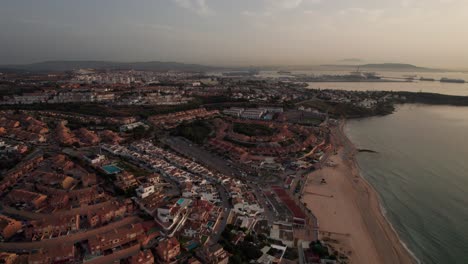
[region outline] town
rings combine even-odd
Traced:
[[[340,118],[367,116],[392,112],[394,102],[405,98],[388,92],[360,92],[308,89],[304,83],[248,76],[218,75],[196,72],[165,72],[80,69],[74,72],[38,74],[2,73],[0,107],[0,201],[0,263],[313,263],[347,263],[348,255],[327,242],[313,213],[301,199],[309,172],[333,165],[328,158],[336,153],[330,131],[340,125]]]

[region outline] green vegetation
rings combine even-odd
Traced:
[[[203,144],[203,143],[210,135],[212,131],[212,130],[210,126],[207,121],[198,120],[191,123],[184,123],[178,126],[172,133],[173,135],[177,136],[181,136],[188,139],[193,142],[197,143],[198,144]]]
[[[199,102],[192,102],[187,104],[178,106],[121,106],[92,103],[78,103],[56,104],[42,104],[20,105],[15,105],[1,106],[0,109],[11,109],[34,110],[45,110],[74,113],[88,115],[107,117],[111,116],[116,117],[139,116],[143,118],[146,118],[153,115],[162,114],[198,108],[200,104]]]
[[[268,126],[257,124],[234,123],[233,126],[233,131],[239,134],[241,134],[249,136],[271,136],[278,132],[276,129],[268,127]]]
[[[340,103],[325,101],[317,99],[317,100],[308,101],[301,104],[306,107],[310,107],[318,110],[324,113],[329,113],[333,117],[346,117],[351,118],[360,117],[364,117],[376,115],[382,115],[391,114],[394,110],[393,103],[381,103],[377,104],[377,107],[373,109],[369,109],[355,105],[351,103]]]
[[[442,95],[444,94],[427,93],[399,92],[394,92],[393,94],[397,95],[406,99],[399,100],[399,102],[406,103],[418,103],[438,105],[447,105],[464,106],[468,106],[468,97],[466,96]]]
[[[240,146],[248,148],[252,148],[258,146],[254,143],[244,142],[237,141],[233,139],[228,136],[225,136],[223,140],[233,143]]]
[[[283,147],[284,147],[292,145],[295,143],[294,139],[288,139],[288,140],[277,142]]]
[[[185,244],[191,241],[191,240],[186,237],[182,236],[178,239],[178,240],[181,245],[184,246],[185,246]]]
[[[199,100],[201,104],[219,104],[235,102],[246,102],[246,100],[242,99],[243,100],[235,99],[234,99],[228,96],[212,96],[208,97],[198,97],[197,100]]]
[[[293,261],[297,259],[298,259],[298,252],[296,248],[287,247],[285,254],[284,254],[283,258]]]
[[[77,103],[55,104],[42,104],[20,105],[8,105],[0,106],[0,110],[44,110],[66,112],[87,115],[107,117],[119,117],[138,116],[142,118],[147,118],[153,115],[173,113],[174,112],[190,110],[201,107],[205,104],[215,104],[228,102],[232,102],[232,100],[225,96],[214,96],[210,97],[196,97],[187,104],[171,106],[164,106],[158,105],[154,106],[134,105],[110,105],[99,103]],[[30,88],[32,90],[24,90],[29,88],[21,88],[22,90],[12,92],[6,88],[4,89],[0,87],[0,95],[6,95],[11,93],[16,94],[21,93],[24,91],[30,92],[37,88]]]
[[[302,182],[303,181],[299,180],[296,185],[295,189],[295,193],[299,193],[302,187]]]
[[[316,126],[320,125],[323,121],[321,119],[311,118],[305,118],[301,120],[298,123],[298,124],[308,126]]]
[[[121,168],[126,171],[127,171],[137,177],[147,176],[151,174],[149,171],[142,169],[133,165],[126,161],[122,160],[121,160],[117,162],[117,166],[120,168]]]
[[[322,244],[321,241],[317,241],[319,240],[310,243],[310,250],[314,253],[318,255],[321,259],[326,259],[335,260],[337,259],[336,255],[332,254],[329,253],[329,250],[327,246]]]
[[[142,126],[138,126],[140,127],[137,127],[130,132],[132,134],[132,138],[135,140],[139,140],[140,139],[149,137],[153,133],[154,129],[152,126],[148,128],[148,129]]]
[[[232,254],[229,260],[229,263],[233,264],[248,263],[253,260],[256,260],[262,256],[262,252],[260,250],[264,243],[262,242],[256,242],[259,240],[256,236],[249,234],[246,236],[244,241],[239,243],[240,244],[235,245],[231,242],[239,231],[245,232],[245,230],[238,227],[232,225],[228,225],[223,232],[220,240],[220,244],[224,247],[225,250]]]
[[[20,162],[21,162],[21,156],[19,155],[14,155],[16,156],[8,157],[2,156],[2,158],[0,160],[0,182],[3,178],[2,172],[5,172],[13,168]]]
[[[120,196],[124,196],[126,198],[130,198],[136,196],[136,191],[137,187],[134,187],[126,190],[122,190],[118,188],[116,188],[116,194]]]
[[[34,92],[40,90],[39,88],[35,87],[21,87],[9,82],[0,82],[0,97],[5,96],[20,95],[24,93],[29,93]]]

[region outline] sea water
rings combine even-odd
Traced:
[[[362,174],[378,192],[386,215],[402,240],[422,263],[468,263],[468,107],[413,105],[404,105],[398,107],[394,114],[382,117],[374,117],[348,121],[345,129],[352,142],[359,148],[370,149],[378,153],[358,153],[357,158]]]

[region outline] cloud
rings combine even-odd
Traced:
[[[214,11],[210,8],[206,2],[206,0],[171,0],[181,7],[187,9],[191,10],[191,11],[196,13],[199,15],[213,15]]]
[[[358,16],[366,18],[373,21],[378,20],[384,13],[384,11],[380,9],[368,9],[357,7],[353,7],[355,8],[349,8],[338,11],[340,15],[358,15]]]
[[[264,0],[271,8],[278,9],[294,9],[302,5],[305,5],[318,4],[322,2],[322,0]]]
[[[438,6],[443,5],[449,5],[458,3],[462,3],[466,0],[461,1],[459,0],[400,0],[400,6],[404,8],[413,7],[417,6],[420,7],[425,7],[434,5]]]
[[[401,7],[406,8],[412,5],[413,3],[413,1],[411,0],[401,0]]]
[[[364,62],[364,60],[357,58],[347,58],[339,60],[336,62],[345,63],[360,63]]]
[[[272,13],[268,11],[258,12],[246,10],[244,11],[243,11],[240,13],[244,16],[253,17],[267,17],[272,15]]]
[[[168,25],[160,24],[146,24],[138,23],[140,24],[135,24],[135,26],[145,29],[149,30],[160,31],[173,31],[176,29],[173,27]]]
[[[285,10],[290,10],[295,9],[304,4],[316,4],[321,3],[322,0],[263,0],[263,10],[259,11],[246,10],[240,13],[244,16],[255,17],[268,17],[281,12]]]
[[[273,7],[283,9],[292,9],[296,8],[300,5],[302,4],[303,0],[267,0],[265,1]]]

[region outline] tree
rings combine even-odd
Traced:
[[[243,242],[240,246],[239,249],[242,253],[248,260],[252,260],[260,258],[263,254],[260,249],[259,249],[255,246],[247,242]]]

